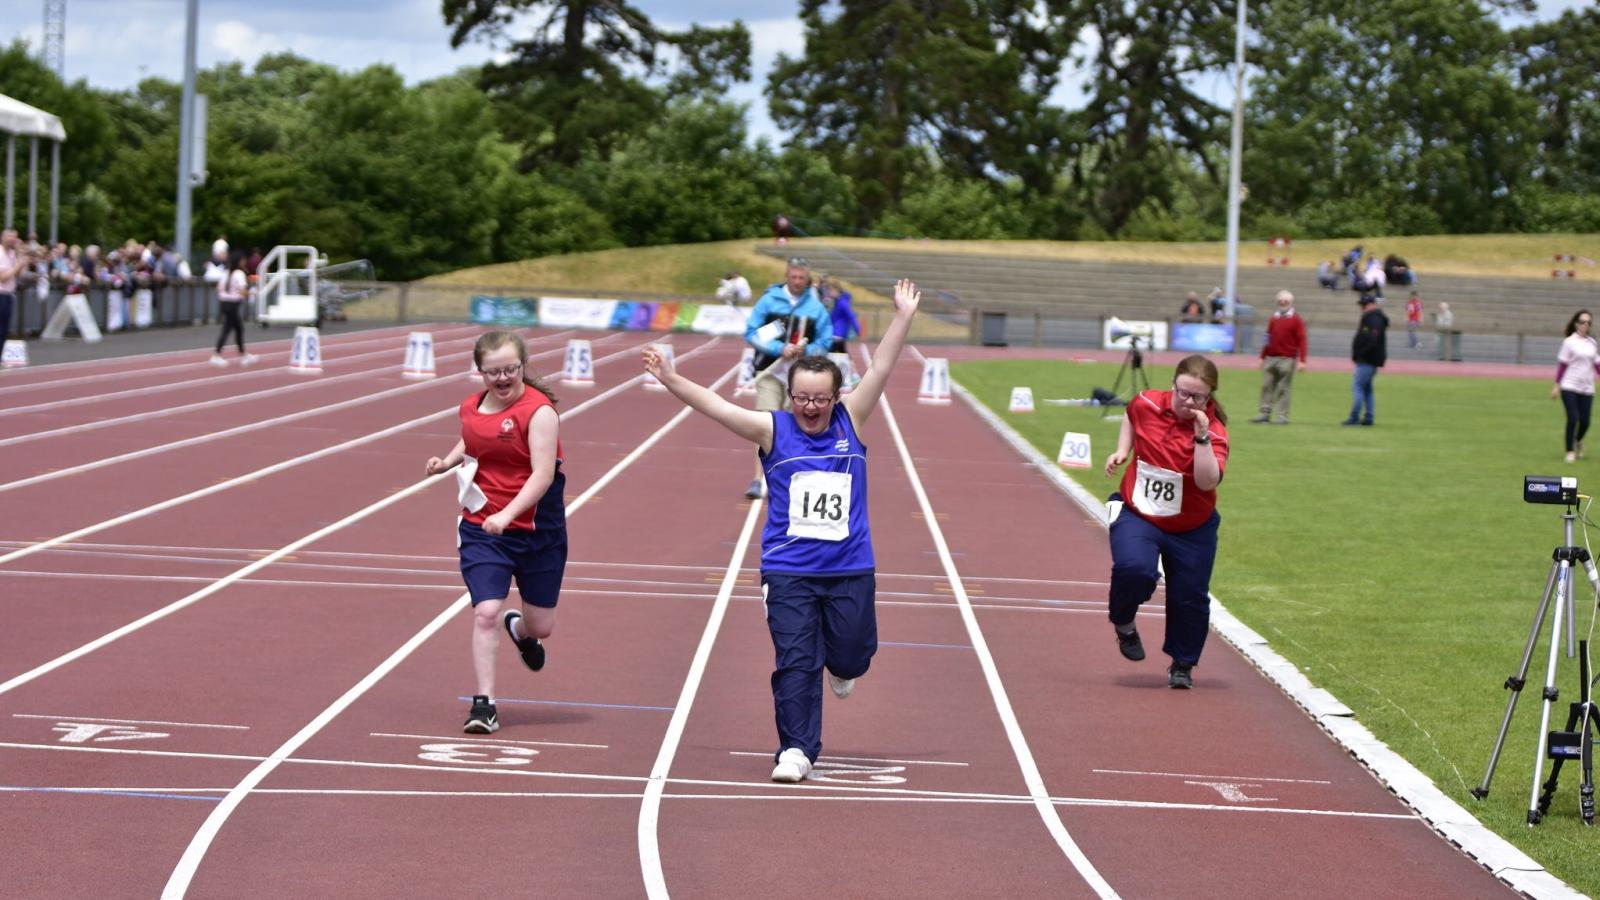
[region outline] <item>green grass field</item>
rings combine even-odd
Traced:
[[[1570,465],[1561,461],[1562,413],[1546,382],[1379,374],[1376,383],[1376,428],[1341,428],[1350,403],[1348,374],[1307,372],[1296,377],[1291,427],[1251,425],[1260,383],[1255,370],[1223,370],[1217,396],[1230,414],[1233,451],[1218,501],[1223,520],[1213,593],[1309,677],[1355,710],[1360,722],[1433,779],[1441,789],[1578,890],[1600,897],[1600,830],[1583,828],[1577,813],[1578,767],[1568,764],[1550,816],[1534,829],[1525,822],[1545,667],[1548,621],[1487,801],[1477,801],[1467,793],[1480,782],[1508,695],[1501,683],[1515,671],[1549,570],[1551,550],[1562,541],[1561,506],[1524,504],[1520,493],[1524,474],[1578,474],[1581,488],[1600,492],[1600,456]],[[1040,405],[1034,414],[1007,414],[1010,388],[1027,385],[1038,399],[1087,397],[1092,386],[1112,386],[1116,365],[997,361],[954,365],[951,374],[1053,460],[1066,430],[1090,433],[1097,467],[1114,448],[1119,422],[1103,420],[1099,409]],[[1555,728],[1565,724],[1567,700],[1577,696],[1578,662],[1562,656]],[[1577,592],[1579,636],[1589,633],[1595,597],[1583,579]],[[1069,473],[1098,496],[1109,494],[1112,484],[1099,468]],[[1171,371],[1150,369],[1153,388],[1169,387]]]

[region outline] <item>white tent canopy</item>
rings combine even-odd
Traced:
[[[14,227],[15,160],[17,139],[21,137],[29,139],[28,184],[28,214],[27,229],[30,234],[35,232],[39,175],[38,146],[40,138],[51,141],[50,182],[50,221],[48,238],[51,243],[56,242],[59,205],[60,146],[67,136],[59,117],[0,93],[0,133],[5,135],[5,158],[4,217],[0,222],[6,228]]]
[[[22,136],[41,137],[60,142],[66,140],[66,134],[60,119],[54,115],[0,93],[0,132]]]

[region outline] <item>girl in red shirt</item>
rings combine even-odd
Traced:
[[[517,647],[526,666],[536,672],[543,667],[546,652],[540,640],[551,635],[567,553],[564,511],[564,480],[555,397],[526,370],[527,351],[520,337],[505,330],[485,333],[475,344],[474,359],[486,389],[467,398],[460,407],[462,437],[444,458],[431,457],[425,465],[426,474],[435,475],[456,468],[462,510],[458,528],[460,564],[474,610],[472,653],[478,691],[463,729],[466,733],[493,733],[499,726],[493,697],[498,631],[503,627]],[[522,609],[502,609],[514,577],[517,583]]]
[[[1192,687],[1192,667],[1198,662],[1207,633],[1209,617],[1209,581],[1215,558],[1219,515],[1215,512],[1216,488],[1223,476],[1229,449],[1225,413],[1213,397],[1219,381],[1216,366],[1202,355],[1191,355],[1178,362],[1171,391],[1146,390],[1130,401],[1114,453],[1106,460],[1105,471],[1109,478],[1131,457],[1133,462],[1124,473],[1119,491],[1111,495],[1109,533],[1113,561],[1109,598],[1110,616],[1123,657],[1137,662],[1146,656],[1133,620],[1139,606],[1154,594],[1160,558],[1167,583],[1165,653],[1170,656],[1169,686],[1182,689]]]

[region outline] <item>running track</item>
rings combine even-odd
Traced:
[[[716,426],[638,384],[640,335],[593,335],[598,384],[561,390],[573,553],[547,669],[528,674],[508,646],[500,652],[500,732],[484,738],[459,733],[471,684],[468,615],[453,553],[453,479],[420,480],[421,462],[451,446],[475,327],[435,326],[440,377],[412,382],[400,377],[403,329],[327,337],[321,376],[289,373],[286,342],[260,343],[257,369],[211,369],[204,351],[7,371],[0,385],[0,880],[7,896],[379,897],[487,894],[588,897],[797,896],[1305,897],[1511,895],[1509,889],[1438,837],[1225,643],[1213,637],[1193,692],[1167,690],[1162,656],[1131,665],[1118,656],[1102,611],[1109,560],[1102,531],[963,406],[917,405],[915,359],[908,354],[864,437],[872,449],[871,504],[878,568],[881,652],[849,701],[826,700],[824,757],[808,783],[771,785],[770,653],[757,580],[759,510],[741,498],[751,452]],[[680,369],[730,392],[737,341],[676,336]],[[527,332],[537,370],[557,368],[567,332]],[[1149,643],[1160,645],[1160,603],[1140,616]]]

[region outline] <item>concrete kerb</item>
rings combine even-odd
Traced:
[[[1331,693],[1313,684],[1297,667],[1271,648],[1265,638],[1240,622],[1213,593],[1210,626],[1317,722],[1324,731],[1442,836],[1512,888],[1539,900],[1579,900],[1585,896],[1548,872],[1540,864],[1476,820],[1470,812],[1441,791],[1424,773],[1394,752],[1353,718],[1354,713]],[[1104,527],[1108,516],[1104,503],[1075,482],[955,379],[951,379],[951,390],[1037,470]]]

